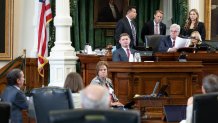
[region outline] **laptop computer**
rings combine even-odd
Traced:
[[[182,120],[186,119],[186,105],[164,105],[164,113],[166,117],[166,121],[169,122],[180,122]]]

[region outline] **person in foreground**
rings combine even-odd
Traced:
[[[27,110],[28,108],[28,103],[25,95],[21,90],[22,85],[23,87],[24,81],[24,73],[19,69],[14,69],[8,73],[6,78],[7,78],[8,85],[7,86],[3,92],[1,96],[1,97],[4,102],[8,102],[10,103],[12,107],[11,108],[11,123],[23,123],[22,118],[22,110]]]
[[[86,88],[81,91],[81,96],[82,108],[87,109],[109,109],[110,105],[110,98],[108,90],[104,87],[97,85],[88,85]]]
[[[184,37],[190,37],[192,32],[194,31],[198,31],[200,34],[202,38],[202,40],[205,40],[205,36],[206,36],[204,23],[199,21],[199,14],[197,10],[198,9],[191,9],[189,12],[189,16],[187,20],[186,19],[186,23],[184,27],[185,28],[182,28],[180,35]]]
[[[205,94],[209,93],[218,92],[218,76],[213,74],[211,74],[206,76],[205,76],[202,81],[202,93]],[[187,102],[186,120],[183,120],[179,123],[192,123],[192,119],[193,105],[193,97],[190,97]]]
[[[167,36],[161,39],[158,50],[160,52],[177,52],[177,48],[175,46],[176,40],[180,32],[180,26],[176,24],[172,24],[170,27],[170,35]]]
[[[157,9],[154,15],[154,20],[149,21],[145,23],[141,31],[141,38],[144,42],[145,38],[145,35],[166,35],[166,25],[163,23],[162,22],[164,13],[162,12],[164,11],[158,10]]]
[[[83,89],[84,87],[83,81],[81,76],[79,76],[81,75],[75,72],[70,72],[67,76],[64,84],[64,88],[69,88],[71,90],[73,99],[74,107],[75,108],[81,108],[81,100],[79,91]]]
[[[129,6],[127,9],[126,16],[118,21],[116,26],[115,33],[116,47],[117,49],[121,47],[119,42],[120,36],[123,33],[127,33],[130,37],[131,41],[130,43],[130,47],[132,48],[136,46],[137,46],[137,41],[136,34],[137,36],[136,30],[136,26],[134,22],[134,18],[135,19],[137,15],[136,11],[136,7],[134,6]]]
[[[118,49],[113,52],[112,57],[112,61],[123,61],[128,62],[129,60],[130,57],[131,59],[131,54],[133,58],[133,56],[132,53],[133,54],[137,51],[131,48],[130,48],[129,44],[130,46],[130,38],[128,34],[126,33],[122,33],[120,36],[120,38],[119,43],[121,44],[121,48]]]
[[[107,77],[108,75],[108,65],[107,63],[103,61],[99,61],[96,66],[96,70],[97,76],[92,80],[90,84],[92,85],[93,84],[102,86],[107,88],[111,97],[110,100],[110,106],[123,106],[123,104],[119,102],[119,101],[114,92],[112,81]]]

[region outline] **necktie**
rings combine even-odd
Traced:
[[[136,30],[134,25],[132,21],[131,22],[131,26],[133,38],[134,46],[136,46]]]
[[[175,45],[175,40],[173,40],[172,45],[173,48]]]
[[[159,34],[158,31],[158,24],[155,24],[155,30],[154,34]]]
[[[130,50],[129,49],[125,49],[127,50],[127,56],[129,59],[130,55]]]

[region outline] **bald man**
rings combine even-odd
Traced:
[[[109,90],[104,87],[97,85],[90,85],[88,86],[84,89],[81,91],[81,98],[82,108],[87,109],[108,109],[110,106],[110,96],[108,91]]]

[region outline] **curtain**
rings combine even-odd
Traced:
[[[181,29],[184,25],[187,18],[188,10],[188,1],[186,0],[173,0],[172,7],[173,11],[172,9],[173,13],[172,22],[175,23],[179,24],[181,27]]]

